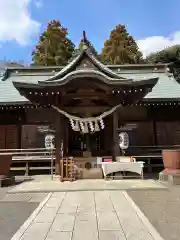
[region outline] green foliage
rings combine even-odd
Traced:
[[[130,36],[126,29],[124,25],[117,25],[116,28],[111,31],[109,39],[104,43],[104,48],[102,49],[101,56],[102,61],[107,64],[126,64],[143,63],[142,54],[139,50],[137,44],[133,38],[134,37]]]
[[[39,41],[35,48],[36,49],[32,52],[32,56],[33,64],[36,65],[42,65],[46,66],[57,65],[63,65],[67,64],[69,58],[71,57],[75,47],[71,40],[67,37],[68,33],[67,29],[63,27],[59,21],[54,20],[49,23],[48,24],[47,28],[40,37]]]
[[[163,50],[153,53],[148,56],[147,55],[146,61],[149,63],[167,63],[174,62],[179,59],[180,59],[180,45],[174,45],[174,46],[166,48]]]

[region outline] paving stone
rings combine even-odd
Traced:
[[[166,186],[163,185],[156,181],[148,179],[148,180],[135,179],[131,180],[127,179],[128,180],[120,180],[104,181],[104,179],[88,180],[81,180],[73,182],[72,183],[68,182],[60,183],[59,181],[53,180],[53,181],[49,179],[50,180],[25,182],[13,188],[13,189],[9,191],[14,193],[27,192],[57,192],[84,191],[115,190],[120,191],[118,190],[137,189],[166,189]]]
[[[85,214],[92,213],[92,211],[95,215],[95,205],[93,192],[88,192],[88,194],[82,193],[81,192],[78,206],[77,213],[81,214]]]
[[[103,191],[94,192],[91,191],[87,192],[69,192],[53,193],[30,227],[26,231],[22,239],[20,240],[30,240],[37,239],[37,235],[39,240],[53,240],[57,239],[70,240],[110,240],[108,239],[117,240],[154,240],[140,218],[138,216],[131,204],[120,191]]]
[[[30,198],[29,202],[39,202],[43,201],[43,200],[47,195],[47,193],[36,193],[32,195],[31,196],[31,200]]]
[[[100,231],[99,234],[99,240],[126,240],[126,238],[124,234],[123,235],[122,231]]]
[[[87,213],[77,212],[76,217],[76,222],[80,221],[95,222],[96,222],[96,213],[94,212],[87,212],[89,213],[85,212]]]
[[[88,240],[98,240],[98,233],[97,224],[94,220],[94,222],[84,221],[77,221],[75,222],[75,226],[74,228],[72,240],[82,240],[80,239],[85,240],[83,239]]]
[[[52,223],[55,218],[55,217],[57,213],[57,209],[55,208],[48,208],[46,207],[42,209],[34,221],[37,223]]]
[[[47,236],[46,240],[71,240],[72,234],[72,232],[61,232],[57,231],[57,232],[54,231],[50,231]]]
[[[40,240],[44,240],[49,231],[51,224],[49,223],[36,223],[34,222],[27,230],[21,238],[20,240],[32,240],[36,239]]]
[[[141,239],[148,240],[153,240],[152,236],[150,234],[134,210],[130,204],[125,198],[122,192],[114,192],[112,193],[111,194],[111,198],[118,217],[123,230],[126,236],[127,240],[137,240]]]
[[[115,212],[97,212],[98,224],[99,231],[100,230],[121,230],[121,225],[120,227],[119,221]]]
[[[65,193],[62,193],[58,194],[58,196],[53,194],[52,195],[51,197],[46,204],[45,207],[52,208],[56,208],[58,210],[60,206],[61,205],[63,200],[65,196]]]
[[[97,192],[93,193],[95,194],[96,210],[97,212],[102,211],[106,211],[111,212],[109,211],[114,211],[112,204],[110,200],[109,193],[108,191],[103,191],[105,192]]]
[[[58,211],[58,213],[75,213],[77,211],[78,205],[79,204],[78,201],[78,195],[77,197],[78,193],[76,192],[69,192],[71,193],[67,193],[66,196],[63,201]]]
[[[73,231],[75,219],[75,214],[73,213],[66,213],[62,214],[57,214],[51,228],[51,230],[56,232],[57,231],[69,231],[69,232]]]
[[[55,192],[53,193],[52,194],[52,198],[56,198],[59,199],[63,197],[64,198],[66,194],[65,192]]]

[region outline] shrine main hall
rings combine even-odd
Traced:
[[[180,144],[180,85],[177,79],[173,76],[172,70],[173,66],[166,64],[104,65],[96,58],[88,47],[84,47],[80,53],[76,56],[65,66],[39,67],[41,66],[19,67],[9,67],[5,69],[1,69],[0,90],[0,149],[20,149],[45,148],[45,135],[52,132],[55,136],[56,160],[57,167],[63,149],[63,156],[72,157],[91,158],[99,156],[110,156],[114,159],[123,153],[119,147],[119,134],[123,132],[127,133],[129,137],[129,145],[126,151],[126,155],[134,156],[135,155],[147,154],[157,147],[163,148]]]

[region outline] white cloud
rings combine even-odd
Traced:
[[[40,23],[32,19],[30,13],[29,8],[28,8],[31,1],[32,0],[0,0],[0,41],[9,41],[13,40],[17,42],[18,44],[22,45],[26,45],[30,42],[31,38],[39,32],[40,24]]]
[[[154,52],[162,50],[167,47],[172,46],[178,44],[180,44],[180,31],[176,31],[178,32],[175,32],[169,36],[168,37],[160,36],[154,36],[148,37],[144,39],[138,40],[137,43],[140,49],[143,54],[144,58],[145,57],[151,53]]]

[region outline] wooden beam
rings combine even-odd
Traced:
[[[119,138],[117,128],[118,130],[118,110],[116,110],[115,112],[114,110],[113,117],[113,152],[112,157],[113,161],[116,161],[116,157],[119,155]]]
[[[61,144],[63,140],[63,128],[64,130],[63,123],[63,116],[59,113],[57,112],[55,116],[56,116],[55,119],[56,117],[55,121],[56,121],[55,127],[56,133],[55,131],[55,136],[56,152],[56,156],[55,167],[55,171],[56,175],[59,175],[60,173],[60,165],[61,153],[60,148],[61,150]]]

